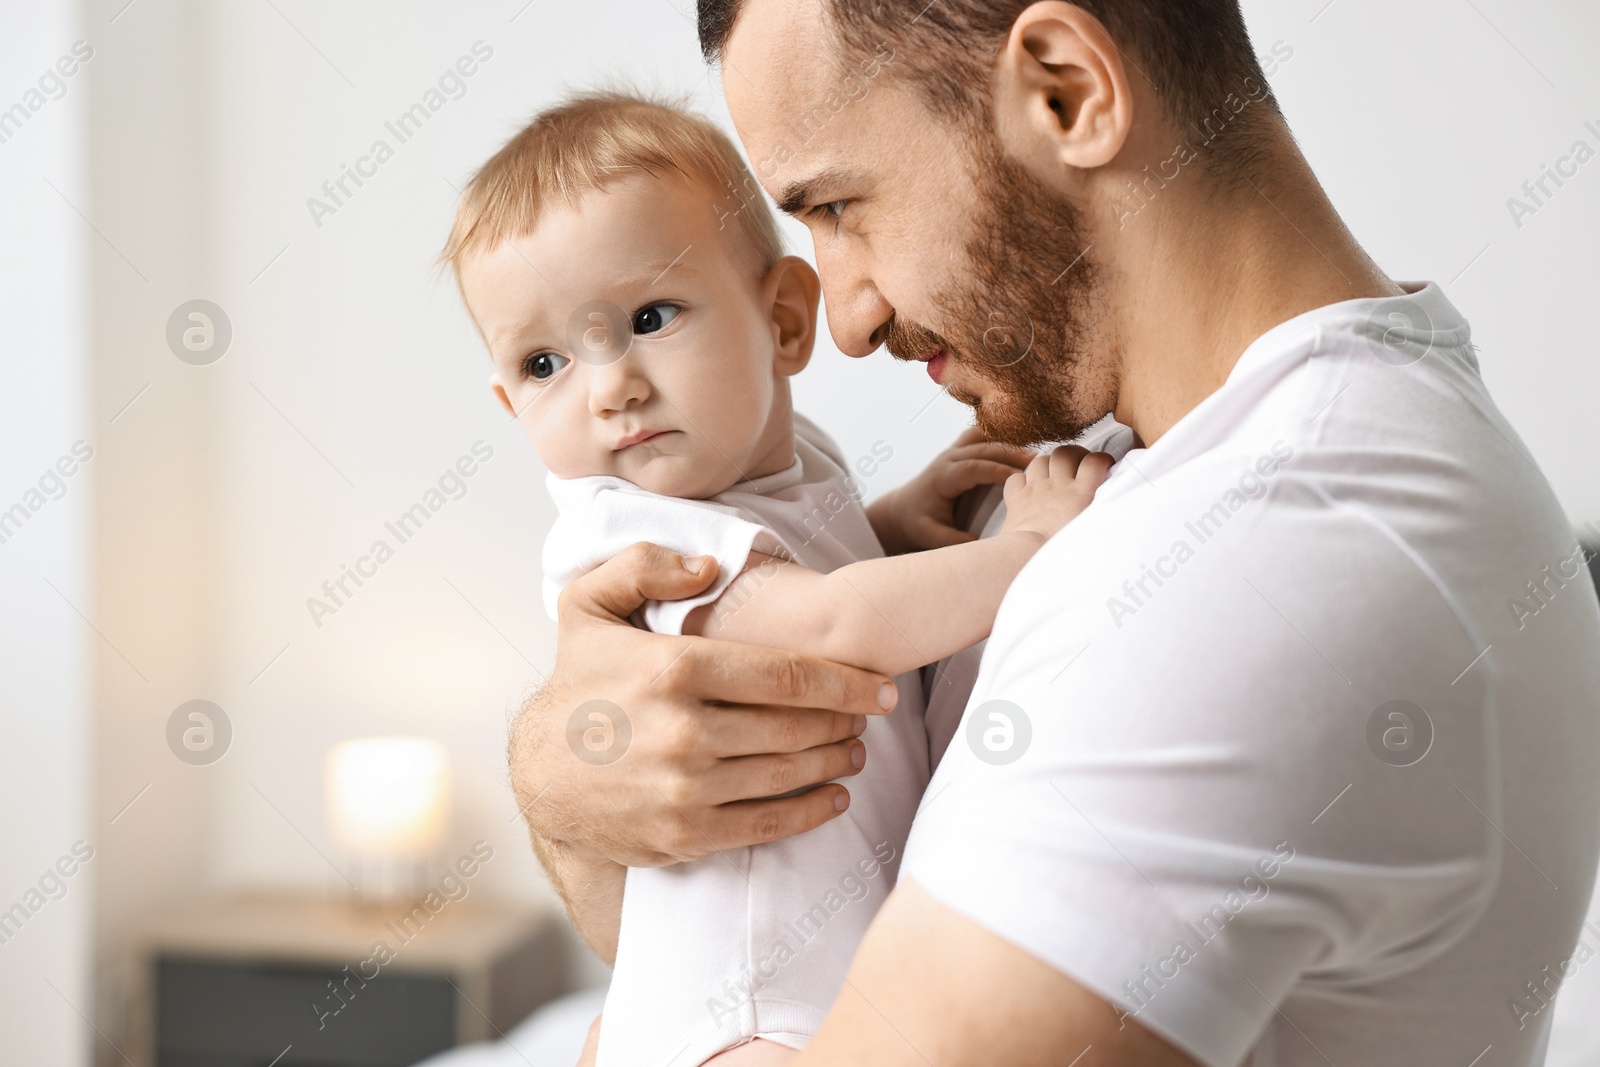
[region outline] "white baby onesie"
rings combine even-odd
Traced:
[[[711,854],[697,861],[664,868],[629,868],[626,880],[617,959],[602,1018],[598,1067],[690,1067],[757,1036],[794,1048],[804,1048],[836,997],[865,928],[893,886],[910,823],[929,777],[929,740],[924,727],[922,686],[916,672],[897,677],[901,700],[892,715],[870,718],[864,737],[871,755],[863,773],[847,782],[853,800],[848,812],[817,829],[777,842]],[[821,573],[883,554],[833,441],[811,423],[796,415],[796,463],[782,472],[744,482],[709,500],[686,500],[653,494],[617,477],[547,479],[560,514],[544,547],[544,601],[552,616],[561,587],[637,541],[648,540],[682,553],[716,556],[720,569],[714,586],[694,599],[649,603],[634,620],[656,632],[677,634],[692,608],[716,600],[743,569],[751,551],[793,561]],[[626,772],[626,753],[616,767]]]

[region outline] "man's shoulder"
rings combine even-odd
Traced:
[[[1412,656],[1435,656],[1461,670],[1482,646],[1477,637],[1487,601],[1476,592],[1517,567],[1510,557],[1485,558],[1480,542],[1490,493],[1483,485],[1452,495],[1452,487],[1471,484],[1472,474],[1458,469],[1430,483],[1433,459],[1419,458],[1415,468],[1339,438],[1270,431],[1231,438],[1169,470],[1145,473],[1138,452],[1125,459],[1115,491],[1094,504],[1046,545],[1021,573],[1005,600],[989,648],[998,668],[1085,647],[1109,672],[1105,680],[1127,691],[1184,685],[1228,666],[1247,672],[1302,671],[1342,684],[1341,671],[1402,676],[1408,664],[1392,653],[1409,645]]]
[[[1246,353],[1225,385],[1148,448],[1132,449],[1118,462],[1088,509],[1054,537],[1017,578],[1001,610],[988,656],[1003,663],[1013,642],[1032,654],[1041,635],[1101,651],[1127,649],[1133,660],[1204,646],[1220,658],[1253,658],[1243,645],[1285,656],[1310,650],[1316,659],[1354,671],[1398,648],[1419,650],[1421,629],[1440,628],[1455,636],[1446,658],[1470,648],[1468,660],[1492,640],[1507,598],[1552,560],[1570,554],[1574,539],[1555,496],[1483,386],[1465,324],[1433,286],[1404,299],[1350,302],[1281,326]]]

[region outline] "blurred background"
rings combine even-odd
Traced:
[[[526,842],[504,766],[506,722],[552,661],[554,628],[540,607],[538,553],[552,516],[537,459],[485,389],[489,366],[448,276],[433,266],[465,179],[515,130],[568,89],[618,83],[682,94],[730,130],[717,79],[699,62],[691,0],[481,0],[443,4],[269,0],[8,1],[0,6],[0,361],[0,893],[0,1064],[403,1064],[414,1050],[498,1035],[551,996],[606,980],[552,912],[552,895]],[[1592,322],[1600,274],[1600,8],[1583,0],[1410,0],[1245,0],[1258,53],[1277,56],[1270,80],[1305,151],[1354,233],[1394,278],[1437,280],[1473,323],[1485,377],[1578,527],[1600,522],[1600,345]],[[843,358],[825,337],[797,387],[798,405],[855,456],[891,454],[864,486],[873,495],[911,475],[967,422],[918,367]],[[1556,1062],[1600,1062],[1585,1010],[1558,1013]],[[274,1003],[310,1036],[262,1037],[225,1021]],[[1600,974],[1580,972],[1563,994],[1600,1004]],[[792,252],[812,256],[803,228],[784,220]]]

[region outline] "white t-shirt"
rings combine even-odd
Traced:
[[[839,992],[862,934],[894,884],[911,820],[928,778],[930,763],[919,678],[909,672],[897,678],[902,698],[892,716],[872,717],[863,736],[871,755],[862,773],[848,781],[852,805],[843,815],[809,832],[770,844],[715,853],[700,860],[670,867],[629,869],[626,879],[616,962],[604,1012],[598,1052],[599,1067],[687,1067],[755,1036],[803,1049]],[[684,601],[649,602],[637,618],[652,631],[678,634],[689,611],[722,595],[754,551],[795,562],[821,573],[883,554],[832,441],[808,421],[796,415],[796,460],[787,470],[745,482],[709,500],[686,500],[654,494],[615,477],[547,480],[560,514],[544,547],[545,601],[552,615],[562,586],[637,541],[649,540],[682,553],[714,555],[720,575],[708,591]],[[615,766],[626,772],[626,751]]]
[[[1524,1065],[1541,1062],[1556,987],[1591,951],[1575,947],[1600,848],[1600,612],[1571,528],[1546,481],[1484,390],[1465,321],[1432,283],[1402,299],[1344,301],[1274,327],[1246,350],[1224,385],[1150,447],[1126,454],[1085,512],[1050,541],[1019,575],[1002,605],[962,727],[935,771],[908,844],[903,872],[943,902],[1106,998],[1210,1067]]]
[[[925,700],[925,719],[932,765],[937,766],[961,721],[978,674],[987,641],[982,641],[922,669],[921,679]],[[1004,525],[1003,484],[997,483],[970,491],[956,504],[955,525],[983,537],[994,536]],[[1092,452],[1103,452],[1119,461],[1132,446],[1134,438],[1131,430],[1107,416],[1070,442]],[[1048,451],[1051,446],[1045,445],[1039,451]]]

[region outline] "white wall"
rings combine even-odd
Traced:
[[[98,652],[98,812],[106,818],[150,782],[103,857],[102,972],[120,974],[123,932],[135,916],[212,887],[342,887],[321,807],[322,756],[333,742],[367,733],[416,732],[444,739],[456,760],[456,849],[481,835],[498,849],[482,878],[489,891],[535,899],[545,892],[505,784],[504,726],[520,695],[551,662],[553,630],[539,606],[537,552],[551,517],[536,459],[484,389],[487,365],[448,278],[430,266],[451,219],[457,187],[512,131],[564,89],[622,75],[638,86],[690,92],[696,105],[725,120],[718,89],[699,62],[688,0],[320,4],[304,0],[205,6],[198,0],[94,0],[87,21],[95,43],[92,218],[110,240],[94,242],[96,386],[100,623],[146,680],[105,649]],[[1600,284],[1600,161],[1517,230],[1503,201],[1600,117],[1600,70],[1583,51],[1600,38],[1594,5],[1559,0],[1532,15],[1504,0],[1415,0],[1402,12],[1378,0],[1247,1],[1259,46],[1285,40],[1295,53],[1274,80],[1291,123],[1352,228],[1393,275],[1438,279],[1475,324],[1489,382],[1576,519],[1600,519],[1600,479],[1593,474],[1600,376],[1584,303]],[[896,454],[868,491],[903,479],[966,421],[916,367],[846,359],[825,342],[797,386],[799,404],[857,456],[884,440]],[[183,765],[167,750],[163,728],[176,704],[200,696],[223,706],[235,730],[227,756],[207,768]],[[163,330],[174,307],[196,297],[221,305],[232,324],[232,347],[211,366],[183,364],[168,349]],[[384,529],[480,439],[494,458],[406,545]],[[494,53],[423,129],[403,145],[385,128],[479,40]],[[319,627],[306,604],[381,537],[396,555]],[[382,138],[395,152],[335,213],[314,219],[306,203]],[[53,454],[54,436],[28,433],[11,485]],[[121,984],[103,989],[102,1024],[119,1025]],[[794,251],[811,253],[802,229],[786,222]],[[1550,87],[1515,51],[1519,47],[1560,89]],[[17,568],[0,546],[0,582]]]
[[[206,128],[211,50],[199,3],[188,0],[95,0],[87,6],[84,33],[96,51],[88,66],[89,190],[82,209],[92,223],[94,380],[96,624],[108,639],[95,646],[96,818],[113,827],[99,861],[96,919],[96,1023],[109,1039],[96,1044],[101,1063],[147,1062],[146,1034],[128,1023],[144,1017],[149,995],[127,950],[133,923],[148,913],[177,907],[207,884],[214,864],[205,843],[216,768],[185,765],[167,747],[166,723],[178,704],[212,695],[218,652],[218,620],[226,617],[214,563],[219,518],[214,507],[215,453],[222,430],[209,411],[207,369],[178,361],[165,341],[166,320],[178,303],[209,294],[213,251],[204,198],[211,156]]]
[[[67,479],[54,466],[79,441],[98,446],[100,435],[87,409],[88,230],[72,207],[88,203],[84,169],[83,72],[26,95],[85,32],[74,5],[31,5],[0,12],[0,110],[23,105],[0,130],[0,321],[6,325],[0,356],[7,384],[0,392],[0,687],[0,910],[0,1032],[0,1059],[7,1063],[86,1065],[93,1035],[85,1019],[93,1014],[89,958],[94,880],[115,827],[90,815],[89,669],[97,636],[84,619],[97,616],[88,558],[87,523],[99,464],[66,462]],[[77,842],[89,865],[80,868],[71,850]]]
[[[1600,285],[1600,156],[1584,166],[1535,213],[1516,225],[1506,202],[1581,139],[1600,154],[1600,7],[1582,0],[1551,0],[1533,5],[1506,0],[1292,0],[1243,0],[1258,52],[1281,39],[1295,50],[1272,82],[1301,146],[1353,232],[1391,277],[1436,280],[1471,323],[1484,376],[1496,399],[1557,491],[1575,524],[1600,520],[1600,336],[1594,331],[1592,310]]]
[[[536,459],[518,432],[493,406],[485,384],[488,367],[449,279],[430,268],[449,224],[458,186],[516,127],[565,86],[624,71],[638,84],[692,90],[714,107],[688,24],[666,4],[612,5],[568,17],[537,6],[512,23],[516,8],[482,6],[465,13],[423,12],[384,24],[382,48],[373,45],[371,12],[363,9],[284,9],[328,57],[325,61],[270,9],[233,8],[217,27],[216,147],[207,194],[218,259],[215,290],[235,322],[235,350],[210,370],[219,425],[222,623],[218,693],[238,728],[235,751],[218,768],[215,870],[223,881],[322,884],[334,876],[295,831],[326,847],[316,786],[325,747],[353,734],[400,730],[441,735],[456,751],[461,822],[505,845],[489,876],[517,892],[538,880],[505,789],[503,721],[525,686],[549,665],[553,630],[539,605],[537,551],[551,516]],[[480,439],[495,456],[414,540],[402,545],[384,529]],[[454,99],[403,146],[385,128],[479,40],[494,53]],[[398,150],[350,200],[316,224],[305,202],[381,137]],[[314,620],[306,602],[381,537],[397,555],[333,615]],[[842,357],[828,351],[805,396],[838,427],[851,422],[829,392],[861,386],[861,374],[839,375]],[[928,414],[926,435],[885,430],[909,458],[954,432],[949,417]],[[898,403],[907,419],[932,388],[923,387]],[[248,280],[286,245],[288,251],[253,284]],[[909,371],[896,376],[924,387],[927,379]],[[250,680],[287,645],[287,650],[256,682]]]

